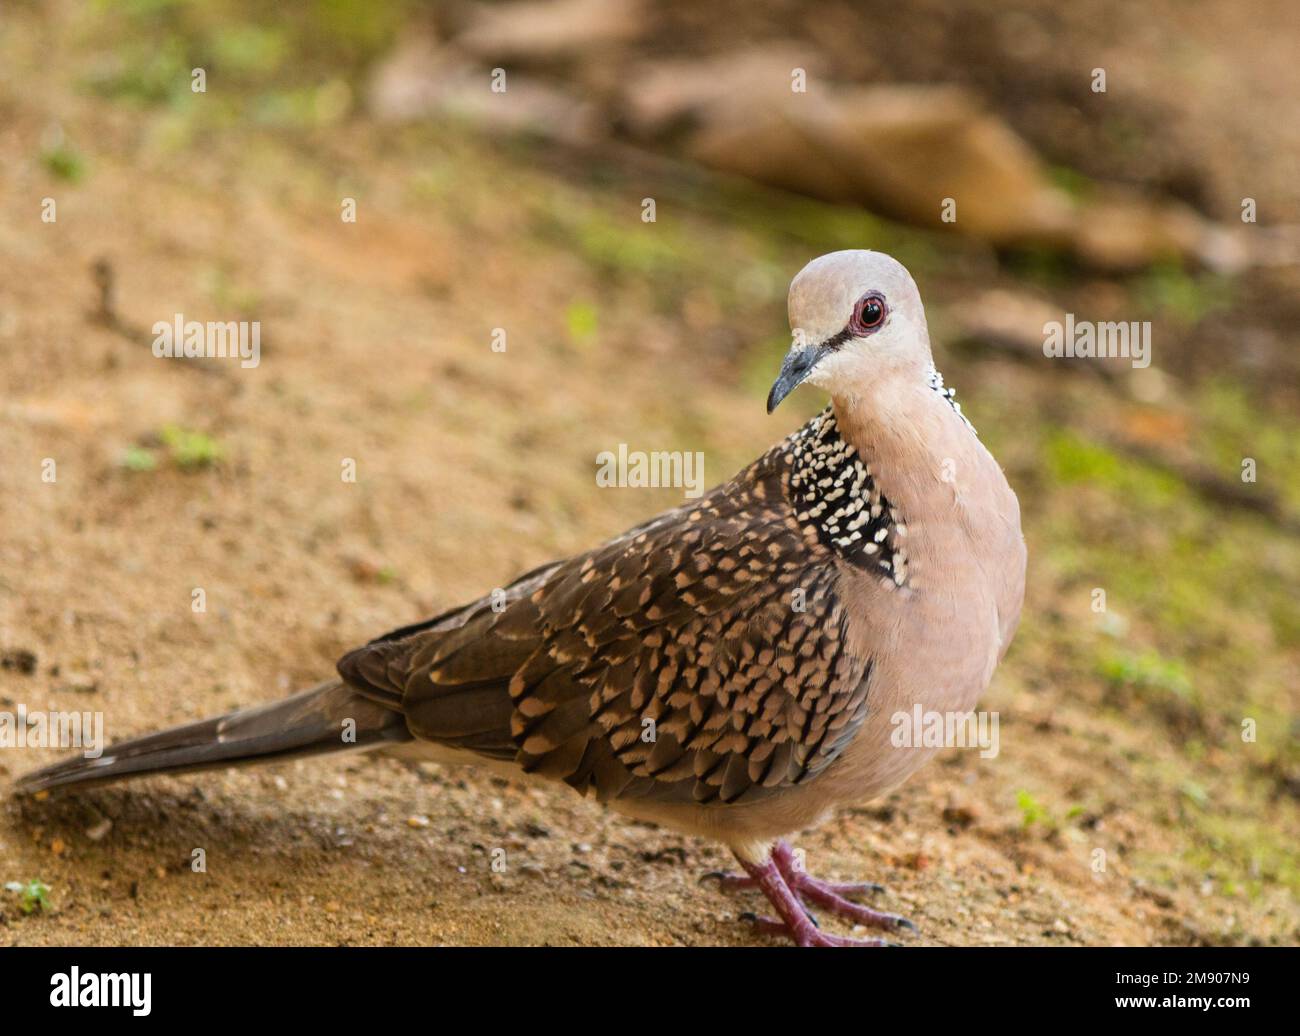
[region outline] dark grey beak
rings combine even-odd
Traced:
[[[806,379],[818,362],[826,355],[829,350],[821,346],[796,345],[786,356],[778,376],[770,391],[767,402],[767,412],[771,414],[790,392]]]

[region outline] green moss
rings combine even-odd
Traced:
[[[1123,653],[1110,655],[1098,661],[1098,673],[1114,686],[1134,688],[1145,691],[1151,690],[1173,694],[1181,698],[1190,699],[1193,694],[1192,682],[1183,663],[1175,659],[1163,658],[1154,650],[1139,654]]]
[[[1062,251],[1036,246],[1025,246],[1007,250],[1005,261],[1010,271],[1020,278],[1044,290],[1057,290],[1066,288],[1074,283],[1078,273],[1076,261]]]
[[[582,348],[588,345],[597,332],[598,320],[596,307],[588,302],[577,301],[569,304],[565,311],[565,323],[571,341]]]
[[[572,228],[580,252],[593,263],[607,271],[655,278],[680,276],[681,267],[678,260],[687,250],[688,245],[658,223],[642,223],[638,215],[630,210],[624,217],[613,217],[601,212],[591,212],[581,215]]]
[[[190,470],[212,466],[219,462],[225,454],[222,446],[215,440],[204,433],[183,428],[169,423],[161,430],[160,437],[172,460],[179,468]]]
[[[1120,461],[1113,453],[1103,447],[1086,441],[1070,433],[1058,432],[1049,437],[1047,443],[1048,458],[1051,473],[1057,481],[1068,483],[1086,480],[1117,482],[1120,469]]]
[[[1223,378],[1214,378],[1195,388],[1194,407],[1197,414],[1196,445],[1205,462],[1224,478],[1278,498],[1290,512],[1300,515],[1300,479],[1293,476],[1300,468],[1300,422],[1287,413],[1269,413],[1268,420],[1259,420],[1266,403],[1253,395],[1242,385]],[[1253,460],[1254,483],[1245,481],[1243,460]]]
[[[74,184],[80,182],[86,174],[87,168],[85,160],[79,151],[70,142],[61,139],[42,150],[41,161],[46,170],[58,179]]]
[[[1070,431],[1055,429],[1048,432],[1044,443],[1046,468],[1056,481],[1065,484],[1091,482],[1122,495],[1128,507],[1157,508],[1184,498],[1187,494],[1182,482],[1176,476],[1132,457],[1121,457],[1103,445],[1091,442]]]
[[[25,914],[31,914],[37,911],[48,912],[53,908],[48,896],[50,890],[49,886],[39,879],[30,879],[25,882],[12,881],[5,884],[5,889],[17,895],[19,909]]]
[[[245,22],[224,26],[216,26],[207,40],[207,49],[219,71],[245,80],[255,78],[271,78],[279,72],[290,52],[290,41],[286,31],[282,28]]]
[[[1076,201],[1084,201],[1096,194],[1096,184],[1092,179],[1079,171],[1065,166],[1053,165],[1048,167],[1047,173],[1050,181]]]
[[[206,103],[194,111],[206,116],[233,103],[238,109],[254,94],[254,108],[262,122],[320,121],[320,110],[337,108],[337,87],[328,87],[334,98],[315,96],[335,78],[359,88],[371,63],[388,50],[405,23],[410,5],[406,0],[373,0],[361,4],[335,0],[318,0],[300,5],[269,6],[250,0],[214,0],[203,5],[186,0],[102,0],[87,11],[83,32],[107,56],[85,78],[84,85],[101,94],[143,105],[184,104],[191,91],[191,70],[202,67],[207,75]]]
[[[130,445],[123,453],[121,460],[122,467],[128,470],[136,472],[148,472],[157,468],[157,458],[151,450],[138,445]]]
[[[1235,282],[1224,276],[1207,273],[1191,274],[1178,261],[1164,261],[1151,266],[1133,284],[1133,295],[1144,316],[1171,320],[1182,325],[1193,325],[1212,313],[1225,311],[1232,308],[1234,296]]]
[[[1017,805],[1022,814],[1022,828],[1027,829],[1037,824],[1050,828],[1054,828],[1056,824],[1046,807],[1035,798],[1029,791],[1023,789],[1018,791],[1016,797]]]

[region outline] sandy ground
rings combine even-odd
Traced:
[[[819,405],[767,418],[742,356],[751,341],[782,338],[780,295],[804,243],[769,252],[722,217],[667,213],[665,232],[680,242],[707,223],[708,246],[682,250],[683,279],[660,278],[661,252],[631,253],[632,275],[601,272],[569,219],[588,189],[524,151],[454,140],[431,129],[397,132],[357,126],[289,137],[251,128],[172,143],[165,119],[76,94],[57,70],[1,94],[0,233],[0,647],[14,663],[0,671],[0,708],[99,710],[114,738],[276,697],[329,675],[342,651],[381,632],[471,597],[677,502],[672,491],[596,491],[591,458],[618,441],[706,450],[709,483],[725,477]],[[0,903],[0,944],[752,944],[764,941],[736,918],[759,903],[698,880],[728,862],[720,848],[612,816],[567,791],[381,758],[351,757],[132,784],[71,797],[0,802],[0,880],[43,879],[54,910],[24,917],[11,898]],[[1159,768],[1182,744],[1147,714],[1119,718],[1090,677],[1060,682],[1051,627],[1087,607],[1061,604],[1059,574],[1046,566],[1029,590],[1040,615],[985,700],[1002,714],[1002,754],[995,762],[953,752],[887,799],[849,810],[795,840],[819,876],[883,882],[877,905],[913,918],[922,944],[1176,944],[1296,941],[1300,912],[1272,857],[1249,896],[1192,862],[1182,803]],[[264,323],[261,367],[204,369],[151,356],[147,328],[177,311],[200,320],[242,312]],[[990,357],[962,398],[975,421],[996,427],[1044,390],[1034,371]],[[93,156],[92,176],[75,187],[54,182],[32,152],[54,113]],[[1001,455],[1030,509],[1069,510],[1080,498],[1029,478],[1035,455],[1004,432]],[[216,465],[186,471],[168,459],[158,431],[171,424],[206,432],[223,450]],[[1294,792],[1267,800],[1253,784],[1243,792],[1259,825],[1295,831]],[[29,14],[5,43],[8,58],[32,60],[57,31]],[[592,190],[635,227],[644,183],[615,180]],[[1030,822],[1018,794],[1026,787],[1060,790],[1056,822]],[[98,320],[92,266],[103,258],[114,272],[115,322]],[[0,754],[0,783],[59,754],[32,750]],[[131,446],[159,460],[150,472],[123,466]],[[40,198],[58,195],[58,223],[39,223]],[[360,199],[357,224],[338,220],[340,196]],[[718,293],[691,284],[703,266],[724,284]],[[1031,558],[1055,550],[1030,528]],[[584,330],[582,314],[598,301],[599,330]],[[508,330],[506,353],[489,348],[495,327]],[[1277,548],[1280,571],[1293,571],[1293,548]],[[344,459],[356,460],[357,482],[340,480]],[[206,591],[206,613],[191,611],[194,588]],[[41,481],[44,459],[56,461],[57,481]],[[1295,673],[1293,652],[1268,673]],[[194,849],[205,851],[206,872],[190,869]]]

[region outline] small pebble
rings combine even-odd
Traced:
[[[85,834],[88,839],[94,842],[99,842],[108,834],[113,825],[113,821],[109,818],[104,818],[85,830]]]

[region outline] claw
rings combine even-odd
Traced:
[[[738,916],[740,920],[752,924],[755,930],[765,934],[791,937],[798,946],[855,947],[880,947],[897,945],[878,938],[863,939],[826,933],[817,928],[815,920],[809,915],[809,920],[813,922],[811,928],[799,928],[794,931],[783,921],[749,912],[745,912]]]
[[[719,870],[704,873],[698,880],[701,885],[710,880],[716,880],[720,888],[724,890],[739,889],[750,889],[756,887],[754,880],[748,876]]]
[[[752,911],[747,911],[738,915],[738,920],[752,925],[756,930],[765,934],[778,935],[787,934],[787,928],[783,922],[773,918],[760,915]]]
[[[916,931],[916,924],[900,915],[876,911],[846,899],[817,885],[800,882],[793,885],[796,894],[840,916],[859,924],[869,927],[885,929],[905,929]]]
[[[839,895],[847,897],[852,896],[883,894],[886,890],[885,886],[874,882],[847,882],[843,883],[823,882],[825,886]]]

